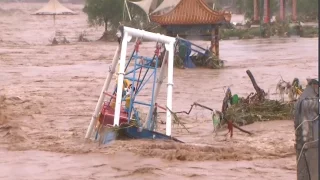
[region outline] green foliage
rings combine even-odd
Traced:
[[[303,20],[305,18],[307,20],[316,20],[318,17],[318,1],[320,0],[297,0],[297,10],[298,16],[302,16]]]
[[[236,37],[240,38],[244,35],[247,30],[237,29],[223,29],[219,32],[221,32],[220,35],[221,39],[225,39],[226,40],[230,38],[231,37]]]
[[[241,3],[242,2],[245,12],[245,18],[251,19],[253,18],[254,8],[253,0],[241,0],[237,3]]]
[[[220,35],[221,39],[225,39],[226,40],[230,38],[231,37],[236,37],[240,39],[252,39],[252,38],[261,36],[261,33],[260,28],[250,28],[248,29],[225,29],[221,30],[221,31]]]
[[[318,26],[314,27],[315,26],[297,26],[299,25],[292,26],[291,27],[289,23],[272,23],[268,25],[264,24],[261,28],[257,27],[253,27],[246,29],[221,29],[220,38],[226,40],[232,38],[230,37],[235,37],[239,39],[250,39],[256,37],[268,37],[272,36],[289,37],[292,35],[297,35],[303,37],[318,37],[319,33],[318,32]]]
[[[183,60],[180,56],[176,54],[174,57],[174,67],[181,68],[185,67],[184,66]]]
[[[318,27],[310,27],[306,26],[302,28],[300,29],[302,29],[301,32],[300,36],[303,37],[318,37],[319,33],[319,31]]]
[[[288,23],[275,23],[270,27],[271,35],[277,35],[281,37],[285,37],[290,35],[291,34],[290,27]]]
[[[242,14],[242,13],[246,12],[246,10],[245,3],[241,0],[237,0],[235,6],[236,10],[237,8],[238,13]]]
[[[233,105],[229,108],[227,110],[225,114],[225,118],[228,119],[233,120],[234,123],[240,125],[245,125],[253,123],[257,121],[282,120],[286,120],[294,118],[293,117],[293,108],[294,104],[292,103],[281,103],[275,100],[268,100],[268,99],[262,102],[248,104],[243,102],[243,98],[241,98],[240,103],[235,105]]]
[[[100,25],[105,25],[105,29],[107,30],[108,25],[112,28],[118,26],[120,21],[122,20],[123,14],[123,9],[124,1],[120,0],[86,0],[85,6],[84,6],[83,10],[88,16],[88,22],[92,25],[97,25],[102,26]]]
[[[270,9],[271,13],[270,11],[270,16],[277,16],[279,15],[280,5],[280,1],[278,0],[270,0]]]
[[[133,4],[128,2],[129,11],[131,15],[132,21],[129,20],[129,16],[126,8],[124,8],[124,0],[86,0],[85,6],[84,6],[83,10],[88,16],[88,21],[90,25],[96,25],[100,26],[105,25],[105,30],[107,33],[107,29],[114,30],[119,26],[119,21],[127,25],[136,28],[144,28],[149,25],[147,24],[148,18],[144,11],[139,7]],[[139,1],[137,0],[131,0],[134,1]]]

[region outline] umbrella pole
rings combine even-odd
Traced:
[[[56,17],[55,19],[55,14],[53,15],[54,27],[54,38],[56,35],[56,30],[55,21]]]
[[[55,28],[55,19],[56,19],[54,14],[53,16],[54,26]]]

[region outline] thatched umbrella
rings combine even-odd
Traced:
[[[53,15],[54,23],[55,26],[55,16],[58,15],[73,15],[77,14],[73,11],[65,7],[57,0],[49,0],[49,2],[43,7],[37,11],[31,14],[36,15]]]

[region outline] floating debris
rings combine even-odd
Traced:
[[[225,114],[225,118],[228,119],[232,120],[235,124],[242,126],[243,125],[251,124],[257,121],[280,120],[285,120],[292,119],[293,117],[293,110],[294,104],[292,103],[282,103],[276,100],[269,100],[267,99],[261,102],[253,103],[247,103],[244,98],[240,98],[240,100],[238,104],[233,105],[226,110]]]
[[[239,98],[239,103],[232,103],[231,98],[232,98],[231,91],[228,96],[226,96],[229,101],[231,105],[223,111],[226,120],[232,120],[236,124],[241,125],[245,125],[250,124],[256,121],[280,120],[287,120],[293,118],[293,111],[294,103],[282,103],[276,100],[265,99],[267,95],[265,91],[258,86],[250,70],[246,70],[247,73],[257,93],[252,93],[246,98]]]

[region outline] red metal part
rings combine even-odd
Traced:
[[[104,125],[113,125],[114,123],[114,112],[115,112],[113,108],[108,105],[108,103],[105,103],[101,111],[100,117],[99,118],[99,122]],[[128,121],[128,114],[123,107],[121,107],[120,112],[120,120],[119,124],[127,123]],[[166,111],[166,108],[155,103],[155,106],[165,111]],[[116,98],[116,96],[108,93],[109,92],[104,92],[104,94],[109,96],[113,98]]]
[[[229,132],[227,133],[230,133],[230,138],[234,137],[233,136],[233,126],[232,121],[227,121],[227,125]]]
[[[106,103],[105,103],[103,107],[99,118],[99,122],[104,125],[113,125],[114,123],[114,109],[111,107]],[[128,123],[128,113],[123,109],[125,108],[121,107],[120,112],[120,120],[119,125],[126,123]]]
[[[162,106],[158,105],[160,104],[155,103],[155,106],[165,111],[166,111],[166,108]]]
[[[159,57],[161,49],[161,45],[159,44],[156,45],[155,55],[158,57]]]
[[[139,48],[141,43],[142,43],[140,39],[139,38],[136,42],[135,47],[135,51],[138,52],[139,52]]]

